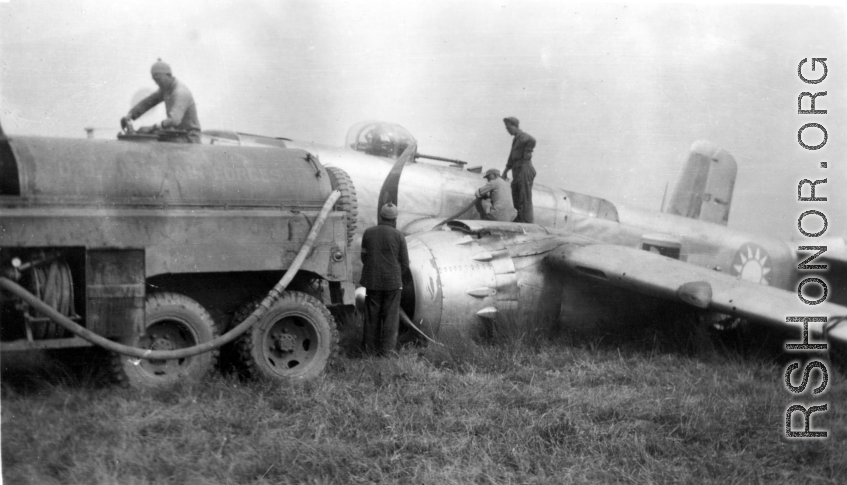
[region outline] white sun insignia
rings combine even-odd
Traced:
[[[766,277],[771,271],[769,257],[766,251],[757,245],[751,243],[747,243],[740,248],[733,259],[732,273],[736,275],[741,279],[748,281],[769,285],[769,281]]]

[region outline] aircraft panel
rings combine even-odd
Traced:
[[[398,191],[398,206],[401,212],[413,213],[419,217],[435,217],[442,213],[442,199],[439,195],[439,189],[444,185],[445,177],[440,171],[434,170],[417,163],[407,163],[400,178],[400,187]]]

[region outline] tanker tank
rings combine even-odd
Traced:
[[[4,195],[18,195],[29,203],[53,203],[59,200],[66,204],[141,205],[276,206],[320,207],[332,189],[327,177],[316,176],[321,170],[311,155],[301,150],[270,147],[241,147],[169,143],[15,137],[9,140],[13,161],[3,160]]]
[[[180,349],[207,342],[239,323],[290,267],[333,189],[342,189],[342,197],[331,210],[299,272],[274,307],[225,353],[237,356],[232,364],[246,374],[285,380],[314,377],[323,371],[335,351],[337,333],[332,313],[349,311],[354,300],[349,241],[356,224],[355,190],[346,173],[336,168],[325,168],[316,157],[303,150],[274,146],[256,147],[117,140],[66,139],[22,136],[0,136],[0,275],[25,288],[55,310],[93,332],[117,342],[152,350]],[[91,346],[7,291],[0,291],[0,354],[33,351]],[[150,387],[185,378],[198,378],[216,367],[219,354],[215,351],[184,359],[161,361],[115,357],[110,362],[116,381],[139,387]]]

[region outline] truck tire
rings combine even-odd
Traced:
[[[352,180],[346,172],[340,168],[329,166],[324,166],[327,172],[333,189],[341,191],[341,196],[336,204],[340,209],[348,214],[347,221],[348,248],[352,242],[357,225],[358,209],[358,204],[356,190]]]
[[[275,303],[253,326],[250,330],[240,337],[237,344],[243,372],[247,377],[286,381],[314,378],[321,375],[330,364],[337,349],[338,336],[334,319],[327,308],[317,299],[304,293],[292,291],[283,293]],[[259,303],[251,304],[250,312]],[[238,312],[246,317],[250,313]]]
[[[174,293],[156,293],[148,296],[146,302],[145,331],[143,335],[137,336],[131,345],[140,348],[158,350],[173,350],[189,347],[209,341],[217,337],[217,331],[213,320],[209,314],[199,303],[188,297]],[[215,367],[219,351],[214,350],[193,357],[170,360],[152,360],[138,359],[116,354],[113,360],[113,373],[120,384],[138,388],[152,388],[184,379],[198,380],[204,377]]]

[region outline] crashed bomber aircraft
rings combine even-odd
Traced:
[[[651,212],[618,205],[597,197],[536,185],[533,191],[536,224],[480,221],[472,205],[475,190],[483,184],[479,168],[465,168],[463,161],[444,164],[417,162],[416,158],[435,158],[416,153],[416,141],[402,126],[365,121],[351,128],[344,147],[333,147],[285,139],[218,131],[203,132],[204,146],[164,143],[145,148],[128,141],[89,141],[84,151],[71,149],[78,141],[31,137],[4,137],[10,150],[1,160],[12,170],[16,152],[60,160],[67,166],[85,165],[85,156],[102,152],[102,164],[125,152],[157,154],[157,173],[150,179],[161,180],[161,186],[144,186],[152,198],[166,202],[191,197],[182,190],[205,179],[201,168],[211,160],[227,160],[226,170],[238,174],[274,160],[306,163],[318,175],[325,164],[331,183],[343,192],[338,206],[356,220],[346,223],[356,229],[350,249],[354,282],[362,271],[358,253],[364,229],[376,224],[377,208],[390,199],[401,207],[397,225],[407,236],[411,266],[411,281],[405,281],[401,307],[414,323],[431,338],[444,338],[490,322],[502,313],[517,312],[530,318],[557,319],[567,329],[577,331],[621,331],[642,321],[645,314],[668,307],[687,309],[707,323],[726,324],[739,318],[785,332],[787,339],[800,340],[803,322],[785,320],[792,316],[826,316],[830,321],[808,323],[813,336],[825,334],[830,343],[847,345],[847,324],[840,324],[847,315],[847,258],[843,252],[829,251],[815,261],[829,264],[830,299],[812,307],[801,304],[796,293],[798,255],[786,242],[726,228],[737,167],[731,155],[705,142],[695,143],[674,194],[665,212]],[[237,251],[238,261],[264,265],[264,271],[280,271],[269,252],[261,262],[247,252]],[[238,295],[229,288],[231,277],[208,281],[217,296],[233,299]],[[163,241],[164,247],[201,256],[204,250],[188,239],[179,243]],[[156,289],[149,279],[132,285],[134,302]],[[102,229],[103,244],[119,248],[127,246],[121,235]],[[19,205],[26,197],[0,182],[0,194]],[[243,207],[264,206],[249,189],[239,193]],[[264,235],[260,242],[267,251],[284,246],[277,236]],[[301,338],[306,354],[315,351],[308,342],[330,342],[316,334]],[[145,180],[120,180],[128,191]],[[104,190],[109,181],[94,178],[91,183]],[[0,230],[0,247],[13,236]],[[439,228],[439,223],[459,212],[459,218]],[[212,337],[197,333],[194,343],[200,344]],[[341,312],[352,308],[345,293]],[[164,339],[175,348],[186,346],[173,339]],[[264,210],[264,216],[279,216],[281,211]],[[226,323],[222,312],[214,324]],[[185,166],[195,171],[188,181]],[[51,244],[27,240],[25,245]],[[184,363],[193,368],[195,359]]]
[[[431,337],[473,327],[509,310],[539,318],[557,318],[572,330],[613,330],[639,323],[639,311],[673,302],[697,310],[701,322],[726,323],[736,318],[786,331],[786,337],[794,341],[802,335],[803,322],[786,322],[789,316],[826,316],[828,323],[808,322],[813,336],[825,334],[831,343],[847,344],[847,306],[847,256],[844,251],[825,253],[821,259],[831,267],[828,275],[830,299],[812,307],[801,304],[796,293],[798,255],[788,242],[727,228],[737,164],[730,154],[707,142],[696,142],[665,212],[653,212],[616,205],[604,199],[536,184],[533,191],[535,224],[481,221],[472,206],[473,193],[482,183],[479,169],[465,169],[463,161],[445,165],[417,162],[416,157],[435,158],[417,154],[415,138],[399,125],[364,121],[350,128],[344,148],[233,133],[212,134],[211,142],[245,145],[268,145],[302,148],[318,156],[323,164],[344,169],[354,185],[347,195],[358,206],[357,245],[365,228],[376,224],[377,208],[390,199],[401,208],[397,225],[407,236],[413,281],[404,284],[402,309]],[[472,207],[441,230],[432,228],[464,207]]]

